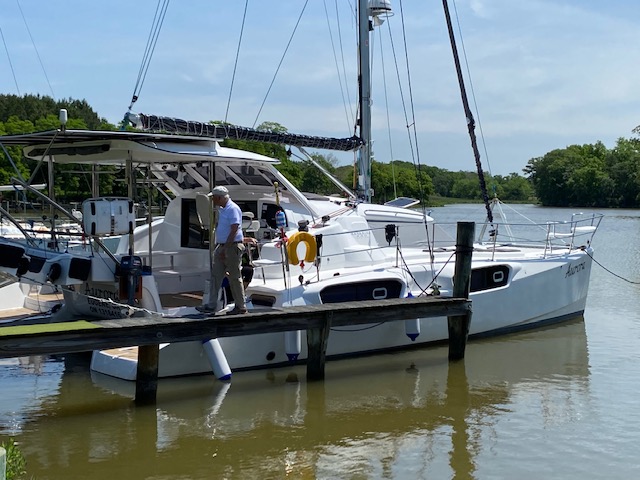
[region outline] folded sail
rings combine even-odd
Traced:
[[[359,148],[363,142],[356,136],[345,138],[335,138],[263,131],[227,124],[213,124],[168,117],[142,114],[138,114],[139,122],[136,126],[146,131],[211,137],[219,139],[229,139],[275,143],[299,147],[303,147],[341,151],[350,151]]]

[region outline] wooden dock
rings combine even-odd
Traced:
[[[200,340],[206,339],[300,330],[309,330],[401,320],[412,318],[460,315],[468,315],[471,310],[471,302],[463,298],[417,297],[409,298],[362,301],[273,309],[232,316],[195,315],[190,317],[165,317],[158,315],[108,320],[82,320],[78,321],[10,326],[0,326],[0,358],[79,352],[119,347]]]
[[[196,315],[188,317],[168,317],[157,314],[121,319],[92,321],[86,320],[66,322],[0,326],[0,358],[90,351],[138,345],[138,368],[136,384],[136,402],[141,403],[153,403],[156,397],[159,343],[180,342],[288,331],[307,330],[307,375],[310,380],[324,378],[326,344],[330,328],[419,318],[448,317],[449,333],[449,359],[454,360],[463,358],[471,319],[471,303],[468,299],[471,269],[471,255],[474,223],[465,223],[458,226],[456,265],[453,294],[456,298],[423,297],[377,300],[302,306],[251,312],[247,314],[231,316]]]

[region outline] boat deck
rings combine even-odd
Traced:
[[[194,307],[202,304],[203,292],[201,291],[191,291],[193,292],[188,292],[165,294],[160,294],[160,298],[163,308],[168,308],[186,306],[190,306]]]
[[[12,321],[35,315],[39,315],[49,310],[55,305],[63,302],[63,296],[62,292],[45,294],[33,293],[29,294],[25,299],[24,306],[15,308],[6,309],[0,311],[0,322]]]

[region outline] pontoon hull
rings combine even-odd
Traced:
[[[586,302],[592,258],[584,252],[580,251],[570,255],[551,258],[544,262],[538,260],[527,262],[504,262],[512,268],[514,275],[506,287],[472,293],[473,309],[470,336],[488,336],[534,328],[574,318],[583,314]],[[417,347],[446,341],[448,337],[447,317],[419,319],[419,334],[413,342],[407,335],[406,323],[402,321],[331,330],[327,346],[327,358],[344,357]],[[219,338],[220,345],[232,370],[241,370],[288,364],[286,333],[275,333],[240,337]],[[159,362],[159,377],[168,377],[212,372],[212,368],[200,342],[161,344]],[[121,379],[134,380],[136,373],[137,347],[128,348],[94,352],[91,364],[92,370]],[[301,334],[301,349],[298,359],[303,360],[307,357],[306,334],[303,330]],[[539,299],[531,302],[531,292],[538,292]]]

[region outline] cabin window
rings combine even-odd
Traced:
[[[196,188],[201,185],[195,180],[182,168],[182,171],[175,170],[167,171],[166,175],[176,181],[177,184],[183,189],[191,189]],[[182,176],[181,181],[178,180],[179,176]]]
[[[209,249],[209,231],[202,226],[198,218],[195,199],[187,199],[183,198],[181,205],[181,247],[189,248]]]
[[[473,292],[482,291],[505,286],[507,285],[509,278],[509,267],[506,265],[495,265],[492,266],[474,269],[472,270],[470,291]]]
[[[255,219],[258,219],[257,202],[255,201],[250,201],[234,200],[234,201],[239,207],[243,213],[247,212],[251,212],[254,216]]]
[[[215,169],[215,174],[214,179],[216,185],[239,185],[240,183],[233,175],[222,166],[216,164]]]
[[[377,280],[375,281],[359,282],[335,285],[324,288],[320,293],[320,296],[323,304],[356,301],[391,298],[399,298],[402,290],[402,284],[395,280]]]
[[[251,166],[247,165],[235,165],[227,167],[247,184],[251,185],[266,186],[270,186],[273,184],[262,173],[261,171]]]

